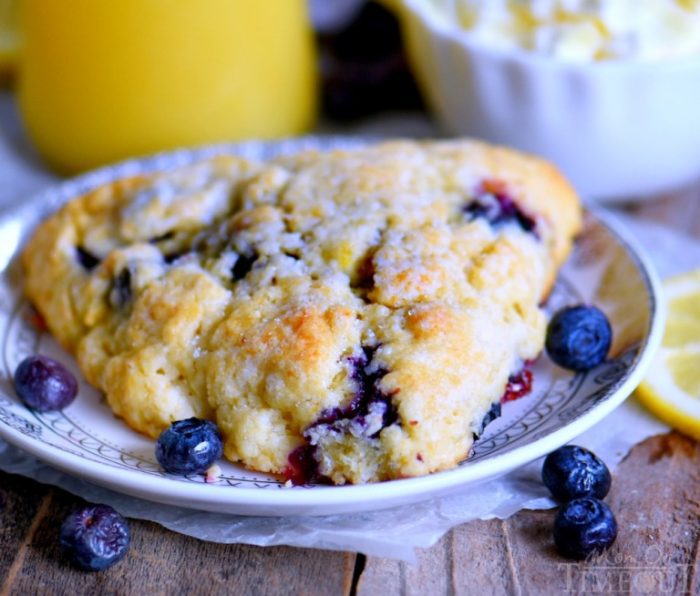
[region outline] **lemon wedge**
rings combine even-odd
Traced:
[[[661,419],[682,432],[700,440],[700,269],[666,280],[664,286],[668,307],[668,316],[662,344],[644,380],[636,392],[637,397],[647,408]]]
[[[19,0],[0,0],[0,83],[11,78],[15,70],[19,45],[18,22],[18,18]]]

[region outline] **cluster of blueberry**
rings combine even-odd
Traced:
[[[130,539],[128,523],[117,511],[106,505],[88,505],[73,512],[65,519],[60,531],[60,542],[63,549],[74,564],[83,570],[98,571],[110,567],[122,559],[128,551]],[[156,445],[156,457],[165,471],[176,474],[193,474],[204,473],[223,453],[223,444],[217,428],[212,422],[193,418],[176,422],[162,433]],[[33,355],[23,360],[14,372],[14,384],[17,394],[27,406],[41,412],[61,410],[74,401],[78,391],[78,381],[62,363],[42,355]]]
[[[555,518],[554,527],[554,540],[559,552],[567,558],[584,559],[592,554],[601,552],[613,544],[617,534],[617,523],[611,510],[602,500],[610,490],[611,478],[608,468],[595,454],[579,446],[567,445],[547,455],[543,465],[541,478],[556,500],[563,503]],[[551,359],[560,366],[576,371],[586,371],[603,362],[607,356],[612,340],[611,328],[607,317],[596,307],[579,305],[565,308],[557,312],[549,323],[546,340],[546,350]]]
[[[573,445],[566,445],[548,455],[545,459],[542,470],[542,480],[557,501],[563,503],[555,518],[554,527],[554,541],[559,552],[567,558],[576,559],[584,559],[594,553],[599,553],[611,546],[617,535],[617,523],[612,511],[602,500],[608,493],[611,483],[611,475],[604,462],[591,452],[581,447]]]
[[[63,523],[60,532],[60,542],[64,551],[76,566],[87,571],[99,571],[110,567],[122,559],[128,551],[130,539],[129,527],[125,519],[111,507],[106,505],[88,505],[71,513]],[[167,472],[184,475],[204,473],[223,453],[223,444],[217,428],[212,422],[195,418],[175,422],[162,433],[157,442],[156,449],[157,460]]]
[[[400,26],[394,14],[378,2],[366,2],[360,9],[350,23],[340,30],[320,35],[319,39],[321,83],[321,105],[325,117],[340,122],[349,122],[387,111],[420,109],[422,105],[421,97],[410,71],[404,50]]]
[[[555,497],[564,503],[555,520],[554,536],[556,545],[564,556],[580,559],[609,547],[616,538],[617,525],[613,514],[602,500],[610,488],[610,474],[603,462],[587,450],[574,446],[565,446],[549,455],[543,465],[543,481]],[[124,557],[128,549],[130,537],[127,522],[111,507],[104,505],[89,505],[72,513],[63,523],[60,535],[61,544],[73,562],[81,569],[95,571],[110,567]],[[547,332],[546,349],[553,361],[563,367],[578,371],[587,370],[599,364],[606,358],[611,342],[611,329],[605,315],[595,307],[576,306],[563,309],[552,318]],[[166,472],[182,475],[205,473],[223,454],[223,443],[218,429],[212,421],[190,418],[175,422],[158,437],[155,452],[156,458]],[[78,392],[78,381],[63,364],[45,356],[33,355],[23,360],[14,373],[14,384],[17,394],[27,406],[42,412],[60,410],[72,403]],[[371,350],[367,350],[358,378],[362,387],[354,409],[341,415],[348,416],[377,400],[384,402],[385,397],[376,395],[376,377],[385,371],[369,374],[364,370],[371,359]],[[512,379],[516,388],[530,384],[531,377]],[[386,416],[395,417],[396,413],[388,410]]]

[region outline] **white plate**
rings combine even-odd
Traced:
[[[187,163],[215,153],[232,152],[259,159],[305,147],[347,147],[362,144],[362,140],[312,137],[272,143],[250,143],[176,152],[106,168],[64,183],[0,217],[0,331],[2,358],[0,378],[0,437],[61,470],[124,493],[163,503],[213,511],[253,515],[318,515],[388,508],[459,491],[540,457],[584,432],[620,404],[638,384],[660,339],[663,326],[657,278],[635,244],[598,215],[587,213],[583,232],[548,301],[547,309],[555,310],[568,303],[593,303],[603,309],[611,320],[615,337],[610,359],[592,371],[574,374],[556,367],[543,355],[535,365],[534,393],[503,406],[503,416],[490,424],[477,442],[472,457],[453,470],[427,476],[368,485],[332,487],[326,486],[287,487],[276,477],[251,472],[228,462],[221,464],[222,472],[215,483],[205,484],[201,477],[176,477],[162,473],[154,458],[154,442],[132,431],[112,415],[99,394],[82,379],[78,399],[62,412],[40,413],[29,410],[18,401],[11,384],[13,370],[26,355],[41,352],[63,361],[78,375],[74,360],[31,324],[31,308],[21,295],[22,276],[16,255],[24,239],[40,218],[63,202],[105,182],[126,175]]]

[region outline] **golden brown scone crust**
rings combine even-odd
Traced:
[[[226,457],[255,470],[280,473],[288,469],[290,454],[300,448],[316,462],[317,473],[341,485],[418,475],[452,467],[466,457],[485,414],[503,395],[509,376],[540,353],[546,325],[539,304],[546,295],[580,225],[580,206],[574,191],[552,165],[530,156],[472,141],[433,142],[394,141],[352,151],[306,152],[258,164],[227,155],[174,171],[116,182],[76,199],[40,225],[23,253],[27,293],[60,343],[75,354],[87,379],[104,392],[112,409],[132,427],[154,437],[173,421],[195,415],[215,420],[224,435]]]

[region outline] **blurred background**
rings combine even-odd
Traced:
[[[396,16],[378,3],[359,0],[312,0],[307,9],[306,0],[266,0],[255,4],[226,0],[184,0],[177,4],[131,0],[113,4],[79,0],[67,14],[61,1],[0,0],[0,79],[7,99],[15,95],[24,127],[43,158],[56,172],[73,173],[126,157],[176,147],[221,141],[289,136],[354,122],[386,111],[421,110],[421,98],[408,69]]]
[[[69,12],[62,0],[0,0],[0,125],[2,129],[0,162],[15,161],[14,167],[71,174],[126,158],[179,147],[256,138],[277,138],[312,133],[371,134],[389,136],[472,136],[542,155],[562,168],[585,198],[609,201],[638,200],[694,183],[700,176],[700,0],[259,0],[254,3],[237,0],[123,0],[116,2],[72,0]]]

